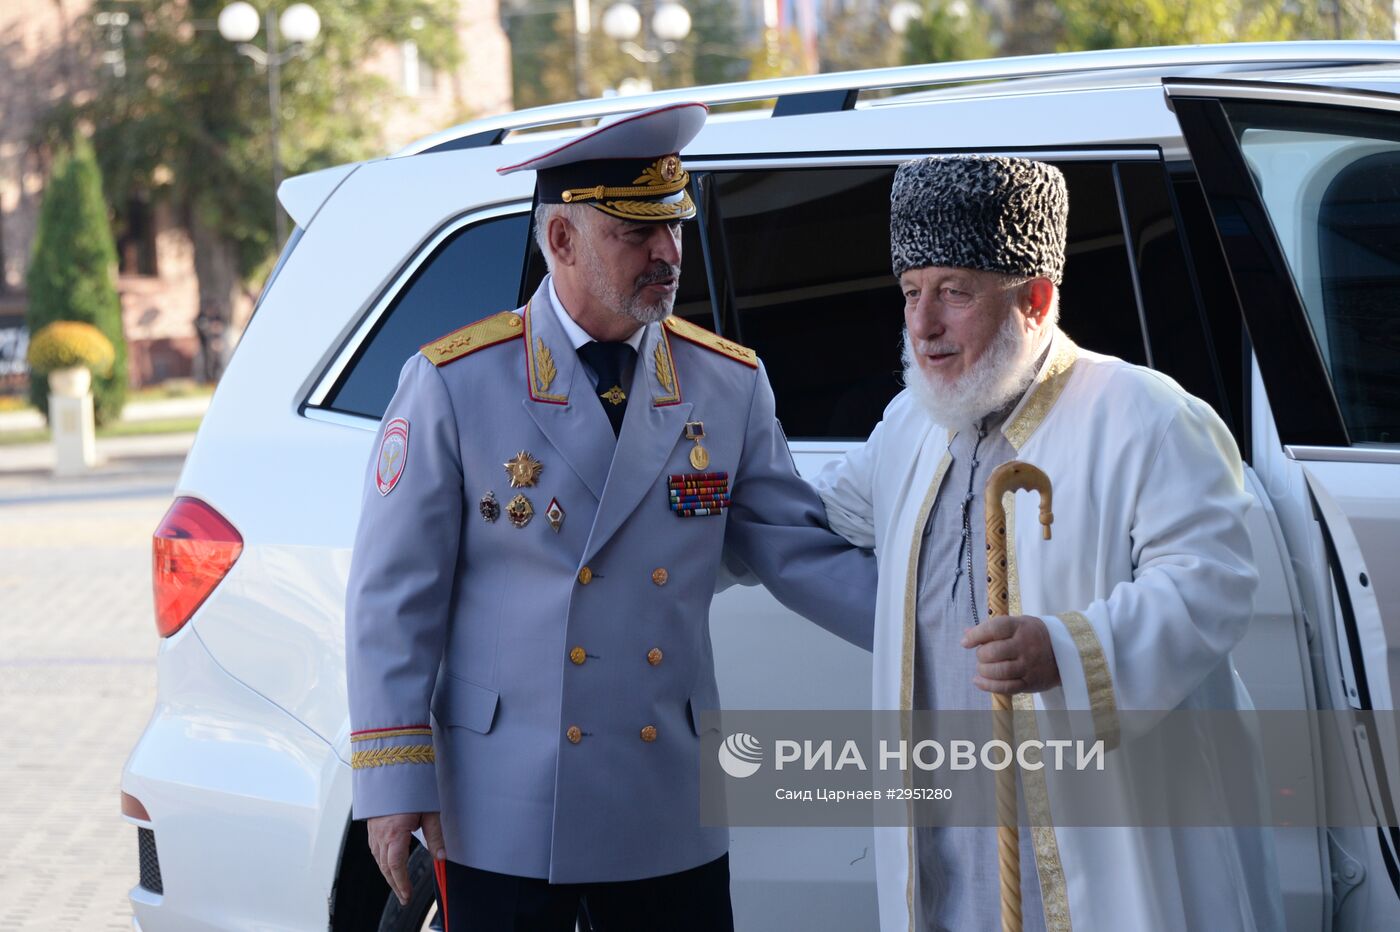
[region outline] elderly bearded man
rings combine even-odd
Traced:
[[[705,106],[683,103],[627,116],[506,171],[537,170],[536,234],[551,270],[527,305],[466,326],[425,347],[404,366],[368,474],[347,595],[347,657],[351,719],[354,816],[368,819],[372,853],[401,899],[411,892],[405,866],[411,831],[421,826],[444,875],[448,932],[573,932],[577,920],[596,932],[731,929],[726,829],[699,824],[699,714],[719,704],[707,622],[721,558],[747,568],[787,606],[868,648],[873,624],[874,559],[827,529],[820,500],[795,471],[763,369],[754,353],[671,315],[681,262],[681,223],[696,214],[678,152],[704,124]]]
[[[1016,708],[1087,710],[1109,749],[1119,741],[1117,710],[1228,709],[1250,707],[1229,656],[1248,625],[1256,579],[1244,517],[1250,503],[1236,446],[1214,411],[1159,373],[1079,349],[1057,326],[1058,287],[1063,273],[1068,199],[1063,176],[1052,166],[1028,160],[986,157],[935,157],[901,165],[892,184],[892,264],[905,298],[905,390],[891,403],[866,446],[824,470],[817,483],[833,528],[858,545],[876,547],[881,572],[875,640],[874,705],[877,709],[986,709],[992,692],[1017,694]],[[1272,857],[1262,833],[1223,828],[1080,828],[1043,826],[1020,833],[1025,930],[1273,930],[1283,927]],[[882,930],[999,930],[997,839],[993,828],[877,828],[876,854]],[[985,618],[986,556],[982,490],[992,469],[1015,458],[1045,470],[1054,485],[1054,543],[1042,545],[1033,496],[1023,496],[1007,518],[1014,566],[1010,617]],[[1025,771],[1026,792],[1044,792],[1046,771]]]

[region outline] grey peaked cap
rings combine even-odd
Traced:
[[[950,267],[983,270],[1028,277],[1047,277],[1059,286],[1063,277],[1068,207],[1067,187],[1062,172],[1049,164],[1027,159],[973,155],[965,156],[933,156],[901,164],[895,173],[891,194],[891,254],[895,277],[914,267]]]

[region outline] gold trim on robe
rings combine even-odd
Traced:
[[[1078,650],[1087,688],[1091,714],[1097,739],[1104,740],[1106,750],[1113,750],[1119,744],[1120,732],[1111,673],[1100,641],[1087,617],[1080,612],[1071,611],[1057,614],[1070,633]]]
[[[1054,345],[1051,357],[1039,373],[1025,400],[1003,428],[1003,434],[1014,449],[1019,451],[1044,420],[1066,386],[1075,362],[1079,354],[1078,347],[1064,334],[1056,329],[1052,338]]]
[[[908,746],[911,737],[913,685],[916,624],[919,579],[918,570],[924,529],[951,461],[951,454],[946,449],[930,483],[929,489],[919,509],[914,529],[906,581],[904,605],[904,624],[901,659],[901,685],[900,700],[902,737]],[[913,799],[908,803],[909,823],[906,829],[908,848],[908,873],[906,893],[910,932],[915,932],[915,838],[913,820]],[[912,774],[906,772],[904,778],[906,786],[910,785]],[[951,442],[951,435],[945,435],[945,443]]]

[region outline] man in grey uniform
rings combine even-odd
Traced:
[[[699,713],[719,704],[707,617],[722,559],[743,564],[787,606],[868,649],[874,612],[875,560],[828,530],[820,500],[795,471],[762,365],[753,352],[670,315],[680,267],[680,223],[696,213],[678,153],[703,125],[705,106],[686,103],[633,115],[508,170],[537,170],[537,235],[552,270],[526,306],[477,321],[425,347],[404,366],[370,468],[348,587],[347,647],[355,818],[367,818],[375,857],[401,899],[410,893],[404,865],[411,831],[420,827],[441,868],[448,922],[472,929],[573,930],[576,918],[597,929],[731,929],[726,830],[699,825]]]

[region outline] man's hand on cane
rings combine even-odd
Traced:
[[[367,823],[369,846],[379,868],[402,905],[407,905],[412,892],[407,866],[408,856],[412,846],[412,832],[421,826],[427,849],[436,861],[446,859],[440,816],[438,812],[396,814],[370,818]]]
[[[972,683],[979,689],[992,693],[1010,694],[1039,692],[1060,685],[1060,677],[1049,633],[1044,622],[1038,616],[996,616],[963,632],[962,647],[976,650],[978,666]]]

